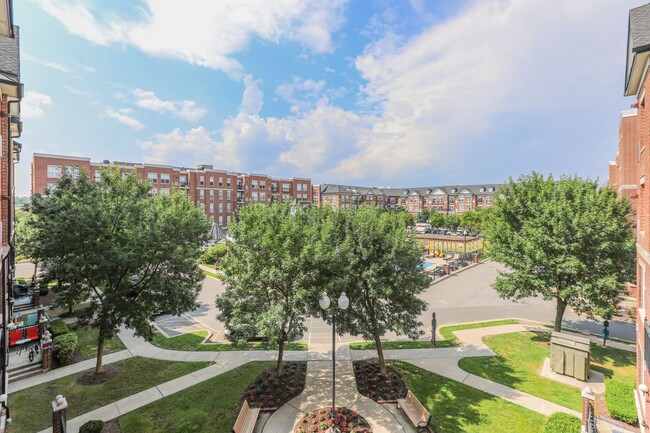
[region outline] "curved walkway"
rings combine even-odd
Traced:
[[[206,361],[215,363],[210,366],[102,407],[68,421],[68,432],[76,433],[81,425],[91,419],[109,420],[204,381],[251,361],[277,360],[277,351],[191,352],[165,350],[154,346],[124,329],[119,335],[128,350],[105,356],[106,363],[132,356],[139,356],[172,361]],[[468,373],[458,367],[458,360],[464,357],[483,356],[494,356],[493,352],[482,342],[482,338],[489,335],[540,330],[548,332],[548,328],[532,325],[506,325],[455,332],[457,337],[464,345],[454,348],[399,350],[385,350],[385,358],[403,360],[445,377],[468,385],[545,415],[560,412],[581,416],[577,412],[539,398]],[[296,421],[306,412],[331,405],[331,352],[328,344],[313,344],[308,352],[285,352],[285,361],[309,361],[307,381],[305,391],[272,414],[262,427],[255,429],[264,433],[291,433]],[[358,394],[352,370],[352,360],[376,357],[376,351],[350,351],[346,344],[337,348],[337,406],[346,406],[355,410],[369,422],[376,433],[412,433],[414,430],[402,414],[395,409],[394,405],[381,405]],[[94,359],[53,371],[54,372],[22,380],[11,385],[12,392],[82,371],[94,365]],[[635,351],[630,345],[619,345],[622,349]],[[52,431],[46,428],[42,433]]]

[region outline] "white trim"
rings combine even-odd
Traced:
[[[638,108],[630,108],[632,109],[622,110],[621,113],[621,117],[630,117],[637,116],[638,114]]]
[[[52,154],[34,153],[33,156],[34,158],[39,157],[45,158],[62,159],[85,161],[90,162],[90,158],[78,157],[72,156],[68,156]]]
[[[637,187],[639,186],[631,184],[633,185],[623,185],[618,188],[618,190],[619,192],[623,190],[635,190],[639,188]]]

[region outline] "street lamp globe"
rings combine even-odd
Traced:
[[[326,295],[328,294],[324,293],[322,298],[319,301],[319,307],[320,305],[321,309],[326,310],[329,308],[330,304],[330,298]]]
[[[345,310],[348,308],[349,304],[349,299],[346,295],[344,291],[339,298],[338,301],[338,305],[341,310]],[[328,304],[329,306],[329,301]]]

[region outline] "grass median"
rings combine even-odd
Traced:
[[[117,376],[107,382],[96,385],[82,385],[78,383],[81,377],[92,370],[75,374],[16,392],[11,394],[11,413],[13,421],[8,433],[31,433],[39,431],[51,426],[52,420],[52,412],[51,403],[57,394],[63,395],[68,403],[68,420],[75,417],[144,390],[211,365],[205,362],[172,362],[145,358],[135,357],[104,366],[122,370]]]
[[[205,339],[208,335],[208,331],[197,331],[189,333],[183,334],[169,338],[165,337],[162,333],[156,332],[151,344],[164,349],[184,351],[231,351],[254,350],[276,350],[277,348],[268,345],[264,343],[250,343],[244,347],[229,343],[214,343],[202,344]],[[285,343],[284,349],[290,351],[307,351],[307,345],[303,343]]]

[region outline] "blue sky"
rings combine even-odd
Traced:
[[[29,164],[33,151],[84,156],[97,160],[139,161],[188,166],[206,162],[227,170],[313,178],[313,182],[394,186],[500,182],[533,170],[556,174],[577,174],[606,180],[608,161],[614,159],[617,146],[619,113],[634,101],[622,97],[628,10],[646,1],[576,0],[347,0],[142,0],[127,2],[112,0],[15,0],[14,21],[21,27],[22,77],[27,93],[22,105],[24,157],[17,170],[17,195],[29,195]]]

